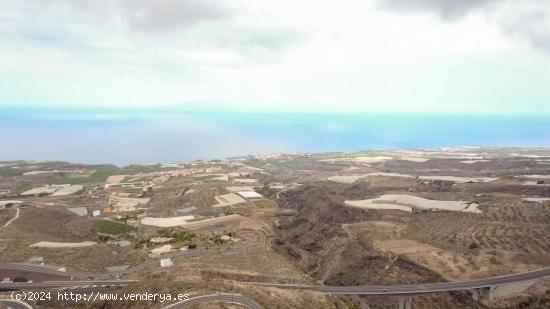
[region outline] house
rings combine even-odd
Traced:
[[[165,267],[169,267],[173,265],[173,263],[170,258],[164,258],[166,259],[161,259],[160,262],[160,266],[164,268]]]

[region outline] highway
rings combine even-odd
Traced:
[[[334,294],[349,295],[401,295],[466,290],[479,288],[494,287],[502,285],[533,281],[550,276],[550,268],[544,268],[530,272],[464,281],[415,284],[383,286],[333,286],[290,284],[263,283],[257,282],[246,282],[246,284],[291,289],[302,289]],[[42,289],[72,287],[113,287],[124,286],[135,281],[129,280],[80,281],[73,280],[69,281],[50,281],[27,283],[28,282],[8,283],[0,283],[0,289]],[[231,298],[226,294],[216,294],[216,297]],[[238,294],[228,294],[232,297]]]
[[[13,289],[17,290],[28,289],[48,289],[52,288],[75,287],[81,287],[85,288],[94,287],[105,287],[124,286],[136,281],[130,280],[118,280],[84,281],[78,281],[54,281],[34,282],[30,283],[26,282],[18,282],[0,283],[0,289]]]
[[[0,303],[6,304],[9,308],[18,309],[33,309],[33,307],[27,303],[22,301],[6,299],[0,299]]]
[[[62,276],[70,278],[71,274],[48,267],[39,265],[22,263],[7,263],[5,264],[0,264],[0,271],[4,269],[9,270],[27,271],[32,272],[42,273]]]
[[[246,282],[249,284],[290,289],[302,289],[328,293],[342,295],[402,295],[452,291],[465,290],[495,286],[532,281],[550,276],[550,267],[524,273],[508,275],[464,281],[401,285],[381,286],[328,286],[310,285],[280,284],[266,283]]]
[[[163,309],[176,309],[185,308],[192,305],[200,303],[212,301],[229,303],[242,305],[244,307],[248,309],[263,309],[263,307],[254,300],[240,294],[215,293],[213,294],[203,295],[190,298],[186,300],[163,307]]]

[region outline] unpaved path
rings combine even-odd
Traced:
[[[302,185],[300,184],[294,184],[276,193],[276,199],[279,199],[280,194],[293,189],[298,187]]]
[[[2,228],[6,228],[13,222],[19,218],[20,212],[20,208],[16,208],[16,213],[14,217],[7,222],[6,222]]]

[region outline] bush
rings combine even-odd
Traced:
[[[157,231],[157,236],[171,238],[168,244],[172,244],[174,248],[181,248],[185,246],[190,246],[195,238],[197,238],[195,234],[182,229],[166,228]],[[148,243],[150,239],[148,239],[143,242]],[[140,248],[144,245],[141,243]]]
[[[143,239],[139,241],[138,242],[134,247],[136,249],[141,249],[149,243],[149,239]]]
[[[219,244],[223,243],[222,238],[221,240],[221,235],[215,235],[211,238],[215,243],[219,243]]]
[[[231,207],[227,206],[223,207],[224,216],[225,214],[226,216],[234,214],[234,213]]]

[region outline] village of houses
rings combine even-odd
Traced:
[[[233,230],[243,226],[246,219],[250,228],[252,214],[267,208],[273,209],[277,207],[275,202],[263,196],[258,190],[267,185],[266,181],[260,181],[257,176],[268,175],[262,169],[246,165],[238,159],[221,161],[198,161],[182,164],[155,165],[159,171],[109,175],[103,183],[61,184],[33,183],[32,188],[16,193],[4,189],[0,194],[0,208],[14,210],[13,216],[1,226],[5,233],[19,229],[25,220],[23,214],[29,209],[67,211],[71,213],[69,219],[77,217],[81,224],[91,226],[96,234],[82,233],[89,238],[76,237],[76,241],[54,240],[45,233],[42,240],[37,233],[27,238],[40,240],[26,245],[35,251],[24,250],[13,258],[25,263],[36,263],[59,270],[82,270],[77,261],[69,265],[61,265],[63,259],[55,258],[48,260],[49,251],[91,250],[95,247],[107,245],[121,250],[146,252],[146,259],[160,267],[169,267],[173,265],[171,257],[176,253],[183,254],[187,251],[202,246],[194,231],[208,229],[207,243],[221,244],[240,241]],[[32,170],[19,176],[27,179],[40,176],[86,177],[95,172],[80,168],[65,170]],[[116,265],[104,265],[106,272],[118,273],[126,271],[138,261],[131,259],[132,263],[122,260]],[[280,183],[269,183],[271,190],[282,190],[288,186]],[[54,216],[47,225],[62,225],[66,222],[55,222]],[[22,168],[29,170],[29,165],[22,164]],[[4,251],[9,250],[6,241]]]

